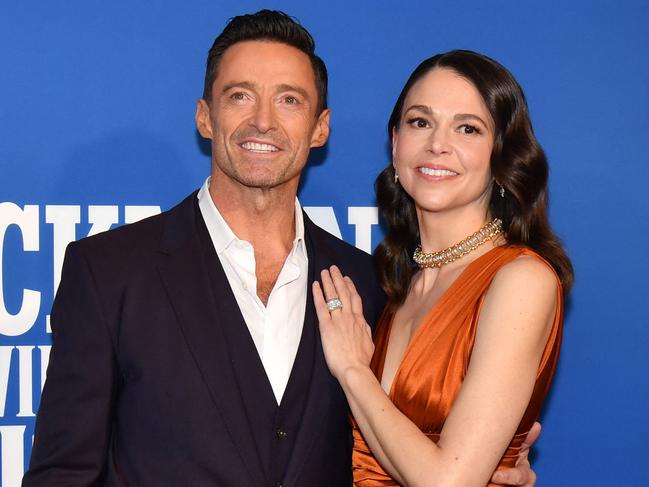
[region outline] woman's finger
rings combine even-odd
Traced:
[[[324,298],[328,304],[332,299],[339,299],[342,305],[332,310],[328,309],[328,313],[336,313],[344,309],[345,305],[343,300],[339,296],[338,291],[333,281],[329,270],[325,269],[321,271],[322,286],[324,293]]]
[[[362,299],[358,293],[353,282],[349,276],[344,276],[344,281],[347,287],[351,309],[352,312],[360,316],[363,316],[363,312]]]
[[[322,289],[318,281],[314,281],[312,287],[313,296],[314,300],[314,304],[320,325],[328,323],[331,318],[323,293]]]
[[[333,265],[335,266],[331,266],[329,270],[332,281],[335,287],[336,296],[340,299],[343,304],[343,310],[346,312],[351,312],[350,300],[349,291],[342,274],[337,266]]]
[[[345,276],[345,282],[348,288],[350,296],[350,304],[353,313],[357,316],[357,320],[363,328],[363,329],[371,340],[373,338],[372,334],[372,330],[368,323],[365,320],[363,313],[362,299],[358,293],[353,282],[349,276]]]
[[[321,280],[323,293],[325,300],[329,300],[338,297],[335,287],[329,271],[330,270],[324,269],[321,272]]]

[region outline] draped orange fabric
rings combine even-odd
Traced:
[[[524,255],[532,256],[547,264],[539,255],[527,248],[515,246],[505,246],[492,249],[471,263],[467,267],[430,310],[411,340],[393,380],[389,396],[398,409],[417,425],[432,441],[438,441],[446,418],[459,391],[468,367],[482,305],[490,284],[499,269],[517,257]],[[544,399],[548,391],[557,361],[561,342],[563,313],[561,286],[559,282],[557,294],[558,305],[550,335],[541,359],[531,399],[516,433],[500,462],[498,468],[509,467],[514,465],[523,440],[538,416]],[[381,467],[373,456],[356,424],[352,419],[354,439],[353,465],[355,486],[362,487],[394,486],[398,485]],[[372,371],[381,379],[392,321],[393,313],[384,312],[375,335],[375,351],[371,364]]]

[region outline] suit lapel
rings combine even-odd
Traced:
[[[304,213],[305,229],[305,238],[309,260],[308,284],[303,335],[309,327],[315,332],[315,355],[313,361],[313,370],[301,424],[296,439],[286,472],[286,484],[292,486],[296,484],[304,464],[307,459],[316,440],[321,433],[334,391],[337,384],[331,375],[325,362],[311,289],[311,284],[319,275],[320,270],[331,265],[327,249],[323,248],[312,236],[309,229],[313,224]]]
[[[232,363],[233,357],[222,324],[229,320],[243,320],[227,280],[222,283],[223,305],[215,300],[211,282],[206,271],[204,252],[197,232],[206,231],[196,203],[195,193],[170,213],[161,244],[161,252],[167,254],[158,269],[188,346],[214,403],[219,412],[235,446],[255,485],[261,486],[266,483],[250,426],[247,420]]]

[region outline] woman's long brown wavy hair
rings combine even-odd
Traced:
[[[490,214],[502,220],[505,237],[508,244],[523,245],[533,249],[551,264],[559,276],[565,296],[569,293],[573,280],[573,268],[559,240],[552,230],[548,220],[548,164],[544,153],[534,135],[524,94],[519,84],[507,69],[488,57],[471,51],[455,50],[426,59],[414,70],[401,92],[388,122],[388,136],[391,141],[393,132],[399,128],[405,99],[413,85],[434,68],[450,69],[473,84],[481,95],[495,124],[495,137],[490,163],[492,175],[505,189],[504,199],[499,195],[494,184],[490,201]],[[394,179],[394,167],[390,163],[377,177],[375,185],[379,210],[387,226],[386,236],[373,253],[379,282],[386,293],[390,304],[394,306],[404,302],[415,269],[411,256],[419,242],[419,229],[413,200]]]

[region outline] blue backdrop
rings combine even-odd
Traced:
[[[194,128],[195,101],[201,94],[206,52],[228,17],[266,7],[286,10],[309,28],[329,69],[332,134],[327,148],[317,152],[303,182],[300,199],[319,223],[361,248],[372,249],[381,237],[374,213],[373,179],[388,160],[385,124],[397,94],[411,70],[425,57],[452,48],[474,49],[498,59],[515,74],[526,91],[537,135],[549,157],[551,168],[551,217],[575,265],[576,283],[567,314],[564,346],[556,381],[543,416],[544,431],[533,456],[540,486],[649,485],[645,456],[646,412],[649,402],[646,350],[649,344],[647,290],[649,221],[646,188],[649,177],[649,89],[649,3],[642,1],[611,2],[597,1],[549,2],[510,1],[416,2],[285,1],[103,2],[89,1],[41,2],[26,0],[4,4],[0,16],[0,451],[3,487],[17,487],[31,450],[34,421],[49,350],[48,316],[66,242],[168,208],[201,184],[209,170],[209,157]]]

